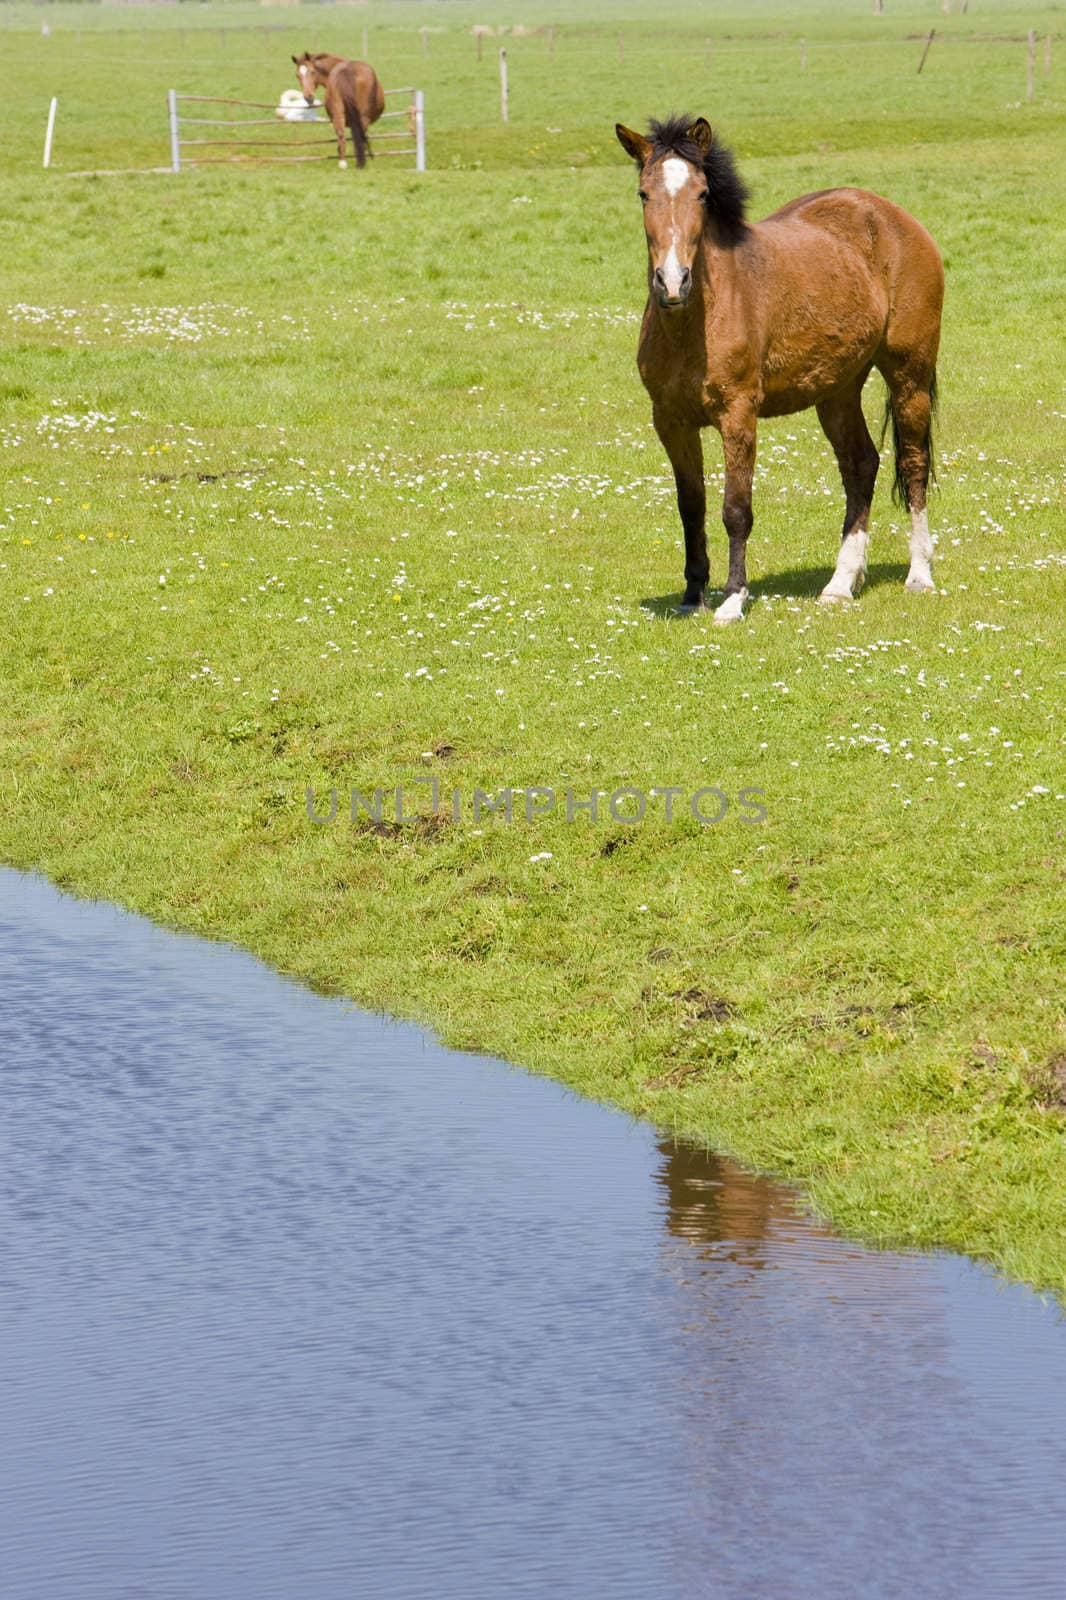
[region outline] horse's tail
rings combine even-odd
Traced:
[[[363,168],[368,154],[371,154],[357,97],[354,73],[348,72],[342,74],[339,85],[341,92],[346,122],[350,131],[357,165]]]
[[[907,488],[901,466],[902,439],[898,419],[893,405],[891,391],[887,390],[880,442],[883,447],[888,428],[891,421],[893,437],[894,471],[892,490],[892,501],[903,508],[907,506]],[[938,415],[938,394],[937,375],[934,369],[929,389],[930,407],[929,423],[923,444],[928,453],[930,478],[935,484],[936,476],[933,442],[934,425]]]

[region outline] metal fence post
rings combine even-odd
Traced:
[[[170,89],[167,96],[171,151],[171,164],[173,172],[180,172],[181,168],[179,129],[176,90]]]
[[[424,93],[420,90],[415,90],[414,97],[416,152],[416,172],[426,172],[424,101]]]
[[[57,97],[52,97],[49,112],[46,131],[46,136],[44,148],[43,163],[44,168],[48,168],[50,164],[57,105]]]

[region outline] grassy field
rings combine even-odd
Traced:
[[[483,5],[3,7],[0,29],[7,74],[0,148],[0,596],[0,858],[200,934],[233,940],[308,983],[432,1025],[447,1042],[493,1052],[795,1180],[840,1225],[877,1241],[957,1246],[1060,1293],[1066,1285],[1066,1021],[1063,1008],[1064,754],[1066,39],[1062,8],[1014,3],[846,5],[678,3],[662,18],[625,4],[526,5],[509,49],[511,122],[500,124],[494,37],[478,62],[471,26],[520,20],[493,0]],[[673,490],[633,363],[646,268],[634,178],[612,128],[681,108],[705,114],[737,150],[759,216],[803,189],[854,182],[892,196],[928,224],[947,261],[935,597],[905,596],[906,538],[882,474],[867,591],[843,611],[814,603],[833,566],[842,504],[832,458],[812,413],[761,428],[749,619],[731,631],[672,615],[683,567]],[[365,175],[321,165],[85,179],[73,172],[166,163],[165,89],[269,99],[294,83],[289,53],[316,46],[360,55],[363,29],[384,81],[425,88],[430,172],[381,159]],[[600,815],[472,816],[474,789],[601,791]],[[347,793],[401,785],[425,812],[431,776],[441,784],[443,815],[410,823],[347,821]],[[611,820],[608,796],[621,787],[684,791],[672,822],[659,796],[638,826]],[[732,803],[714,827],[686,813],[687,796],[716,784]],[[50,95],[60,97],[53,172],[40,170]],[[309,819],[306,789],[341,797],[332,826]],[[1034,102],[1025,101],[1027,28],[1039,31]],[[760,789],[767,820],[752,824],[736,796]],[[711,581],[724,581],[725,536],[715,534]],[[712,497],[721,458],[708,439]],[[919,77],[923,36],[938,33]]]

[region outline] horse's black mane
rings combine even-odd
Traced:
[[[739,243],[747,231],[745,215],[750,192],[737,171],[732,151],[714,141],[706,154],[687,132],[695,120],[689,115],[683,114],[649,122],[649,136],[652,146],[650,159],[654,161],[675,154],[703,170],[708,189],[707,214],[716,224],[722,242],[730,246]]]

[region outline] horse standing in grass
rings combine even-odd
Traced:
[[[385,96],[382,86],[373,68],[367,63],[350,60],[333,54],[304,52],[301,57],[292,56],[301,88],[308,104],[314,104],[316,88],[325,86],[324,106],[337,135],[339,167],[346,168],[346,128],[350,130],[357,167],[364,168],[370,150],[367,129],[385,110]]]
[[[836,455],[847,499],[836,571],[819,597],[826,602],[853,598],[865,576],[870,508],[880,459],[861,412],[861,391],[873,366],[886,380],[895,447],[895,495],[906,501],[911,517],[909,592],[934,590],[926,504],[944,278],[940,255],[930,235],[914,218],[890,201],[861,189],[839,188],[801,196],[755,225],[745,222],[747,192],[728,150],[717,143],[706,120],[678,117],[650,124],[649,138],[617,124],[617,139],[638,165],[649,261],[649,295],[639,338],[638,369],[653,402],[653,422],[673,467],[686,548],[684,610],[701,606],[708,577],[701,428],[712,424],[722,436],[725,470],[723,520],[729,539],[729,577],[714,620],[729,623],[742,617],[746,598],[746,546],[751,527],[757,418],[791,414],[813,405]]]

